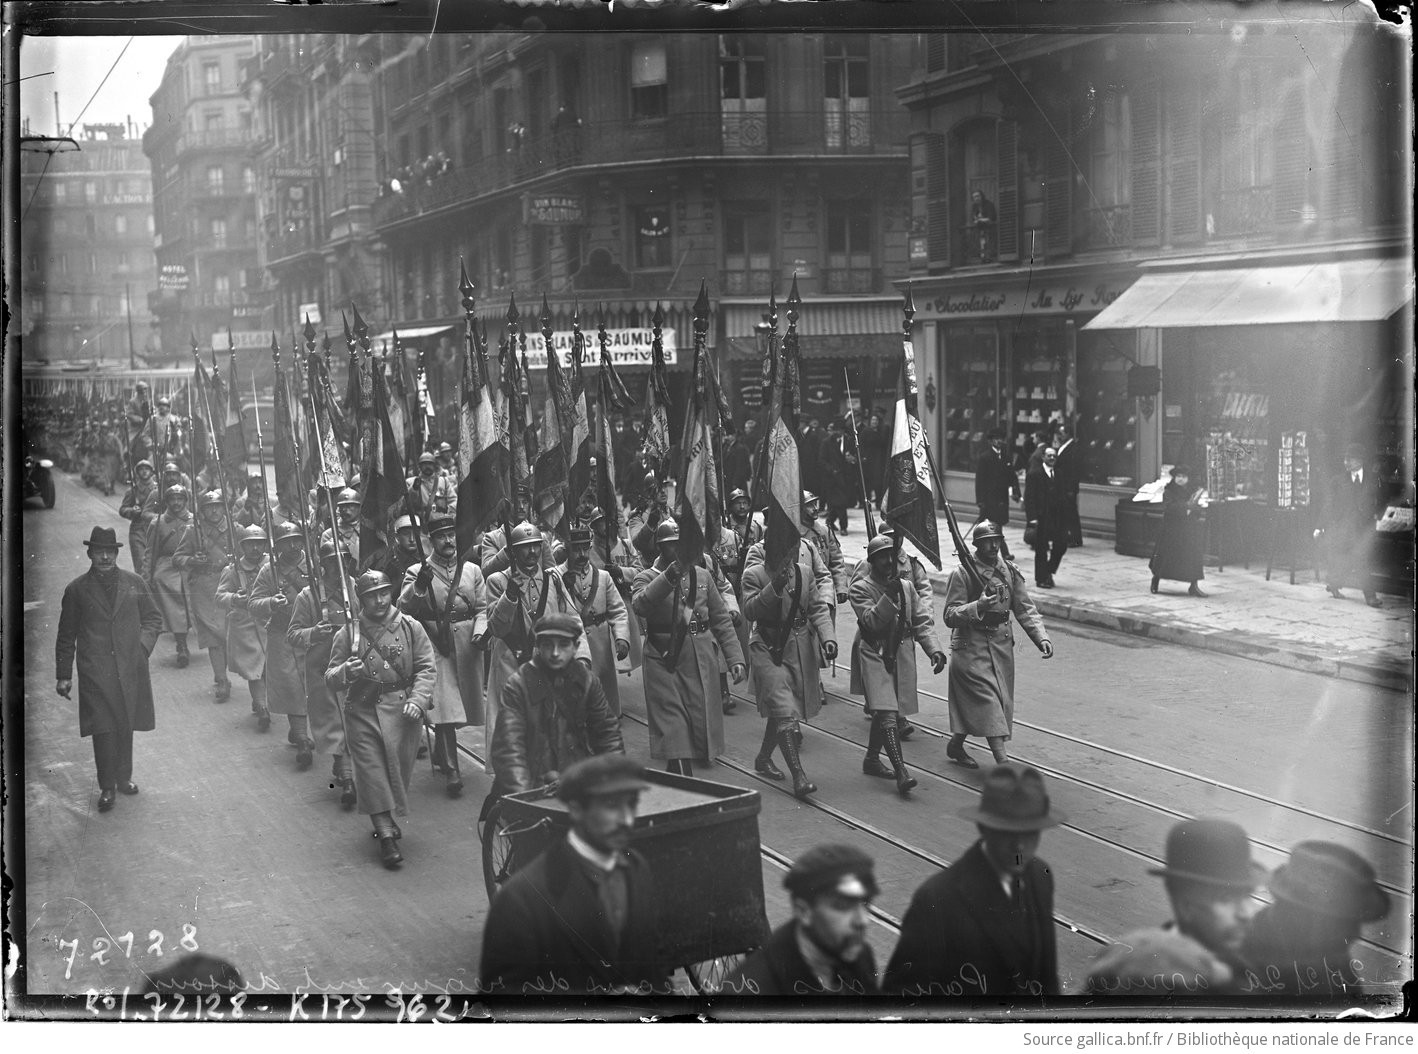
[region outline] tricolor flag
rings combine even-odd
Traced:
[[[366,567],[375,567],[389,544],[389,524],[394,510],[402,505],[406,497],[406,478],[398,447],[397,435],[390,419],[388,394],[382,369],[372,372],[373,407],[372,412],[376,426],[371,449],[367,451],[366,469],[362,482],[360,549],[362,561]]]
[[[393,348],[385,348],[384,367],[386,374],[386,392],[388,396],[388,415],[401,459],[406,465],[415,464],[418,451],[414,451],[411,459],[411,417],[408,407],[408,391],[407,366],[402,346],[395,331],[393,335]]]
[[[214,406],[214,413],[220,412],[222,416],[221,427],[221,456],[229,478],[236,486],[247,477],[247,446],[241,412],[235,350],[233,345],[229,350],[229,368],[222,399],[223,405],[219,412]]]
[[[667,381],[667,366],[664,357],[661,329],[665,317],[658,304],[653,319],[652,360],[645,398],[645,413],[641,445],[641,452],[646,461],[655,466],[657,473],[663,473],[667,467],[671,449],[669,422],[670,400]]]
[[[508,484],[510,495],[515,504],[512,519],[530,517],[532,476],[527,450],[524,402],[521,385],[521,372],[516,357],[514,335],[500,345],[500,371],[502,393],[500,421],[502,425],[504,444],[507,450]]]
[[[911,341],[905,340],[892,439],[887,497],[883,518],[896,526],[902,537],[910,541],[937,569],[941,568],[937,523],[935,516],[935,497],[923,430],[918,416],[917,393],[914,352]]]
[[[273,337],[273,357],[275,361],[275,375],[273,384],[274,422],[274,452],[276,489],[279,503],[287,513],[304,507],[306,499],[299,476],[296,451],[295,421],[290,404],[285,375],[279,364],[279,357]]]
[[[573,349],[570,386],[572,405],[572,421],[569,442],[567,446],[568,466],[568,504],[573,514],[587,502],[594,502],[597,485],[593,477],[592,462],[594,455],[593,435],[590,422],[583,366],[584,352],[584,337],[579,326],[579,310],[573,314]]]
[[[569,379],[561,366],[559,357],[547,339],[547,393],[542,421],[540,451],[535,460],[534,481],[535,509],[547,509],[543,521],[552,528],[560,524],[565,514],[567,502],[569,447],[573,434],[575,413]],[[550,324],[544,300],[543,310],[544,332],[550,333]]]
[[[766,485],[765,562],[772,573],[796,561],[805,528],[803,512],[800,455],[797,441],[799,404],[797,389],[798,374],[796,322],[799,300],[795,278],[788,302],[789,326],[779,355],[776,346],[776,303],[769,306],[774,327],[770,334],[769,356],[775,361],[765,364],[766,375],[771,379],[771,408],[766,446]]]
[[[309,393],[313,415],[311,425],[317,440],[315,454],[317,459],[312,465],[315,486],[337,491],[346,487],[346,475],[342,450],[335,434],[330,412],[331,398],[328,378],[323,361],[317,353],[311,353],[307,361]]]
[[[458,552],[466,558],[471,556],[479,534],[504,519],[508,495],[506,487],[506,447],[501,442],[495,393],[490,383],[486,344],[474,320],[468,322],[468,350],[464,360],[460,384],[458,464],[461,475],[457,485],[456,527]]]
[[[608,348],[603,313],[599,323],[600,367],[598,372],[597,433],[598,462],[596,471],[597,503],[605,517],[608,556],[612,545],[611,539],[619,538],[623,526],[619,491],[616,480],[616,463],[614,438],[611,426],[611,413],[625,411],[633,402],[618,374]]]
[[[681,531],[681,551],[684,561],[693,565],[718,542],[721,517],[721,500],[718,491],[718,473],[714,458],[712,417],[716,411],[709,403],[703,372],[705,368],[702,363],[696,370],[697,381],[688,406],[682,454],[683,462],[679,491],[682,496]]]

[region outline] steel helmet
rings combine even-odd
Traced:
[[[990,538],[1003,539],[1002,529],[992,521],[985,519],[976,524],[972,532],[972,543],[977,545],[982,541]]]
[[[542,533],[539,528],[527,521],[523,521],[513,528],[509,542],[509,547],[514,548],[525,545],[541,545],[543,541]]]
[[[356,591],[361,597],[385,588],[392,591],[392,585],[387,575],[377,570],[371,569],[364,572],[356,582]]]
[[[293,538],[303,542],[304,538],[300,527],[291,521],[283,521],[275,525],[275,534],[274,541],[278,543]]]
[[[451,455],[453,452],[453,448],[447,441],[440,443],[438,454],[441,455],[446,453]]]
[[[418,462],[419,466],[426,464],[436,464],[436,457],[432,452],[426,451],[419,455]]]
[[[446,513],[433,513],[426,519],[426,529],[430,537],[442,532],[456,530],[456,516]]]
[[[347,487],[338,492],[336,499],[336,506],[361,505],[361,498],[358,492],[352,488]]]
[[[180,469],[176,462],[169,461],[164,464],[163,473],[180,473]]]
[[[867,556],[869,558],[879,552],[884,551],[894,550],[895,546],[894,540],[890,537],[884,534],[878,533],[870,541],[867,548]]]
[[[593,534],[589,526],[581,525],[570,527],[569,536],[569,541],[572,546],[583,545],[590,545],[593,540]]]
[[[680,533],[678,523],[672,518],[667,518],[656,527],[655,540],[656,545],[669,542],[676,542],[680,540]]]
[[[347,564],[352,561],[351,555],[347,546],[341,545],[337,549],[333,540],[323,540],[319,547],[319,556],[322,561],[335,557],[338,553]]]
[[[819,501],[819,497],[812,492],[805,489],[802,494],[802,503],[805,506]]]
[[[593,506],[589,511],[586,521],[589,525],[605,519],[605,512],[598,506]]]
[[[135,473],[139,469],[145,467],[151,471],[155,471],[155,468],[152,462],[146,459],[143,459],[138,461],[134,467]]]
[[[399,516],[394,522],[393,529],[396,533],[400,530],[407,529],[413,529],[413,521],[410,515],[405,514]]]
[[[267,535],[264,529],[255,523],[247,526],[242,530],[239,541],[243,545],[253,541],[265,544],[267,540]]]
[[[204,507],[214,505],[224,505],[224,499],[222,493],[217,490],[210,490],[202,493],[199,500],[199,505]]]

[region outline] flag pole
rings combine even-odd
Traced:
[[[261,430],[254,371],[253,369],[251,379],[253,398],[253,410],[256,421],[258,454],[258,458],[264,498],[263,503],[264,518],[266,522],[267,544],[268,554],[274,574],[275,563],[274,540],[274,525],[271,510],[270,495],[267,488],[266,466],[264,456],[264,440]],[[272,351],[277,354],[277,342],[273,331],[272,336]]]
[[[341,589],[341,597],[347,623],[350,627],[352,656],[357,654],[360,648],[358,619],[349,592],[349,582],[335,527],[337,516],[333,495],[329,486],[321,486],[325,493],[332,526],[332,534]],[[312,389],[310,393],[311,412],[316,433],[320,438],[321,479],[326,478],[329,467],[326,463],[324,438],[326,433],[320,422],[319,409],[320,398],[315,388],[315,378],[312,378]],[[328,375],[318,378],[325,397],[329,397]]]
[[[855,406],[852,396],[848,371],[843,367],[844,382],[849,403],[849,417],[858,467],[858,473],[868,539],[875,536],[876,532],[875,524],[870,502],[868,498],[858,431],[855,416]]]
[[[764,360],[763,375],[763,393],[770,407],[770,417],[760,444],[758,460],[750,484],[750,524],[763,495],[762,491],[766,481],[767,462],[774,416],[773,393],[777,391],[778,357],[778,314],[775,290],[770,292],[768,323],[768,353]],[[738,566],[743,569],[752,531],[746,530],[740,546]],[[766,557],[766,521],[765,517],[765,561]]]

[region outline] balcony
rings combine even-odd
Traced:
[[[962,266],[973,266],[994,263],[998,260],[996,223],[990,222],[979,222],[962,225],[958,228],[961,247],[960,258]]]
[[[771,269],[721,270],[719,287],[723,295],[768,295],[773,289],[775,271]]]
[[[196,151],[237,148],[249,151],[256,140],[251,129],[235,128],[224,128],[189,132],[184,132],[178,140],[177,151],[179,156]]]
[[[1130,204],[1102,208],[1091,208],[1084,210],[1085,228],[1084,232],[1085,246],[1091,249],[1130,247],[1132,240]]]
[[[835,268],[829,267],[822,270],[823,288],[825,292],[835,294],[870,293],[878,291],[880,284],[880,271],[874,268],[861,268],[853,267]]]
[[[323,253],[320,240],[309,229],[276,233],[267,236],[265,248],[268,264],[274,264],[307,253]]]
[[[1274,212],[1274,192],[1272,186],[1254,186],[1236,190],[1224,191],[1218,195],[1217,206],[1214,214],[1214,232],[1207,232],[1215,237],[1245,236],[1271,232],[1275,229]]]

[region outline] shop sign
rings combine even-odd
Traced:
[[[524,222],[539,225],[572,225],[584,223],[584,207],[580,196],[556,195],[528,195],[525,199]]]
[[[189,288],[189,277],[185,266],[180,264],[166,264],[161,266],[159,273],[159,279],[160,289],[167,291],[184,291]]]
[[[956,293],[946,292],[924,301],[922,315],[926,317],[1005,317],[1047,314],[1055,315],[1090,314],[1101,310],[1113,302],[1127,287],[1106,282],[1059,284],[1032,288],[990,289]]]
[[[649,328],[607,330],[607,343],[615,366],[647,366],[651,364],[653,333]],[[545,340],[540,333],[527,333],[526,354],[529,369],[545,369],[547,361]],[[573,334],[571,330],[552,332],[552,342],[564,368],[570,368],[572,359]],[[598,333],[584,333],[583,367],[598,368],[601,362]],[[662,331],[663,358],[667,365],[675,365],[677,360],[675,331],[667,329]]]
[[[317,178],[315,167],[299,166],[282,166],[272,168],[268,173],[268,178],[277,179],[310,180]]]
[[[211,341],[207,346],[220,352],[225,352],[231,347],[241,350],[269,350],[270,342],[270,334],[265,331],[237,331],[230,333],[231,341],[229,345],[227,331],[223,330],[212,334]]]

